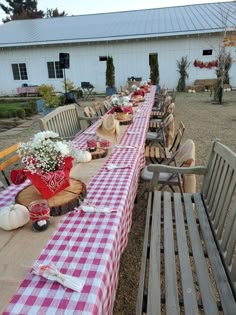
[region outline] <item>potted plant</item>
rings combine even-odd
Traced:
[[[115,68],[113,62],[113,58],[110,56],[108,56],[106,64],[106,87],[107,85],[106,91],[106,95],[110,96],[116,93],[117,91],[115,85]]]
[[[38,87],[39,94],[40,94],[44,102],[43,107],[43,111],[44,115],[46,115],[50,112],[56,108],[61,105],[63,105],[64,99],[64,97],[62,100],[62,97],[56,94],[54,87],[52,85],[48,85],[44,84]]]
[[[65,93],[65,104],[77,103],[78,98],[81,97],[82,97],[83,93],[81,89],[80,91],[80,88],[76,88],[74,84],[71,80],[67,79],[63,81],[63,86]]]

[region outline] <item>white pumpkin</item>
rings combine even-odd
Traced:
[[[90,152],[85,150],[81,150],[78,155],[78,162],[85,163],[91,161],[92,157],[91,153]]]
[[[1,228],[5,230],[12,230],[22,226],[26,224],[30,219],[29,211],[28,211],[27,207],[24,206],[19,204],[14,204],[0,208],[0,228]]]

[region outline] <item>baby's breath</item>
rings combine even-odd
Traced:
[[[18,155],[22,158],[22,162],[25,164],[25,168],[32,173],[55,171],[62,168],[64,163],[64,159],[69,156],[77,158],[77,152],[71,141],[66,141],[60,138],[58,134],[50,131],[46,131],[37,133],[30,141],[21,144],[18,150]]]

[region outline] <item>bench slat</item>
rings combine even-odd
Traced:
[[[224,162],[222,158],[222,171],[223,172],[219,171],[219,177],[220,175],[222,180],[221,180],[218,185],[215,184],[216,187],[219,186],[218,189],[219,192],[221,192],[217,194],[213,200],[214,201],[212,206],[209,211],[209,214],[212,220],[216,217],[215,216],[217,209],[218,205],[222,198],[221,197],[221,193],[223,190],[225,186],[224,183],[228,168],[228,167]]]
[[[155,192],[154,195],[152,217],[151,239],[150,248],[150,268],[149,272],[148,291],[155,293],[148,296],[147,307],[147,314],[161,314],[161,299],[160,301],[161,294],[160,283],[161,285],[160,267],[161,263],[160,256],[161,244],[160,240],[161,230],[161,196],[160,192]]]
[[[225,223],[226,218],[228,213],[232,198],[236,185],[236,173],[232,178],[232,171],[231,173],[227,178],[228,183],[225,183],[224,189],[223,190],[221,199],[219,203],[217,212],[217,216],[213,225],[215,229],[217,232],[217,238],[220,239],[222,234]],[[225,196],[225,198],[222,197]]]
[[[211,209],[211,213],[213,214],[214,213],[214,209],[216,208],[218,203],[218,199],[220,198],[221,191],[223,187],[224,177],[225,179],[225,172],[222,170],[225,170],[225,164],[223,159],[221,159],[220,158],[219,163],[216,167],[217,167],[217,172],[216,177],[213,181],[211,197],[209,203],[209,209]]]
[[[198,314],[198,306],[196,297],[196,293],[193,279],[191,266],[190,259],[188,254],[189,252],[186,233],[185,229],[185,225],[183,212],[183,208],[180,194],[174,194],[175,215],[176,223],[176,228],[178,248],[178,255],[180,264],[181,276],[182,285],[183,291],[184,304],[185,314]]]
[[[198,280],[199,285],[203,304],[205,313],[208,314],[217,314],[218,310],[214,295],[210,284],[210,280],[206,263],[201,242],[200,235],[199,237],[198,227],[194,216],[192,204],[191,195],[189,194],[184,194],[184,202],[186,210],[186,215],[189,228],[189,232],[193,253]],[[209,228],[209,226],[203,226],[203,228]],[[198,204],[195,206],[198,207]]]
[[[229,315],[236,314],[236,306],[235,302],[224,268],[214,239],[211,230],[205,209],[202,200],[201,196],[198,194],[194,194],[194,199],[198,216],[200,222],[201,230],[203,237],[205,241],[205,245],[207,250],[209,259],[211,263],[216,283],[221,299],[221,301],[225,315]],[[208,314],[218,314],[212,310],[211,308],[211,313]],[[205,295],[203,296],[204,292],[203,292],[202,297],[205,297]]]
[[[167,192],[164,192],[164,245],[165,267],[165,282],[166,304],[166,313],[174,315],[180,313],[179,306],[178,293],[176,273],[175,253],[174,244],[173,232],[172,217],[171,194]]]
[[[225,259],[227,267],[231,265],[233,257],[236,240],[236,198],[234,201],[234,206],[233,204],[232,210],[229,215],[228,222],[228,224],[225,229],[224,235],[221,242],[220,247]]]
[[[206,197],[207,205],[209,205],[209,209],[215,195],[214,194],[214,187],[218,187],[216,186],[215,185],[217,176],[220,163],[220,157],[218,156],[216,156],[215,164],[211,174],[211,180],[209,184],[209,188],[208,193]]]

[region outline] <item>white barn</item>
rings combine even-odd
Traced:
[[[170,89],[176,87],[179,76],[177,69],[177,60],[187,56],[190,63],[188,70],[189,78],[187,84],[192,84],[197,79],[216,78],[215,69],[201,68],[193,66],[194,59],[206,62],[217,59],[222,41],[224,30],[231,31],[236,25],[236,1],[230,2],[203,4],[120,12],[39,19],[13,21],[0,25],[0,95],[11,95],[16,94],[16,89],[26,83],[30,85],[51,84],[58,90],[63,91],[63,73],[59,67],[59,53],[69,53],[70,68],[66,70],[66,78],[74,82],[75,86],[80,86],[82,81],[88,81],[94,85],[96,92],[105,92],[105,82],[106,58],[109,54],[114,59],[116,87],[126,84],[128,77],[141,77],[148,80],[150,73],[149,62],[150,54],[158,54],[160,77],[160,85],[164,84]],[[230,71],[230,82],[232,86],[236,87],[236,66],[234,62]],[[235,47],[229,47],[232,56],[235,62],[236,58]]]

